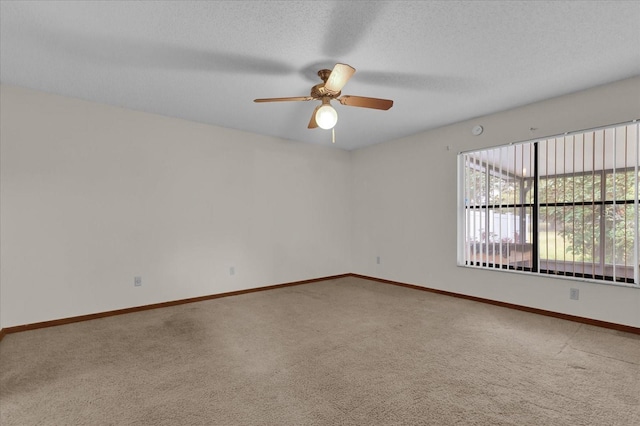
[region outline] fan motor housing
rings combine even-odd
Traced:
[[[328,69],[322,69],[317,72],[317,74],[323,82],[312,87],[310,95],[315,98],[324,98],[322,97],[336,98],[340,96],[341,92],[336,93],[328,91],[324,87],[332,71]]]
[[[336,98],[340,96],[341,92],[333,93],[326,90],[324,86],[324,83],[321,83],[312,87],[310,94],[311,97],[318,99],[326,97],[333,98],[331,99]]]

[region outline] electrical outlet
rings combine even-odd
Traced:
[[[571,288],[570,291],[570,299],[573,300],[579,300],[579,289]]]
[[[229,273],[231,276],[235,275],[235,266],[234,268],[233,266],[229,268]]]
[[[382,263],[380,261],[380,256],[377,256],[376,259],[376,263],[378,264]]]
[[[135,276],[134,279],[134,286],[141,286],[142,284],[142,277],[140,276]]]

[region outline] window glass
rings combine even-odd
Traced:
[[[638,184],[640,180],[638,123],[630,123],[518,144],[460,154],[463,180],[464,211],[459,214],[464,224],[460,242],[461,264],[476,267],[521,270],[531,272],[581,277],[597,280],[638,284]]]

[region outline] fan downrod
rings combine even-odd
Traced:
[[[331,73],[331,70],[326,69],[322,69],[317,72],[317,74],[324,83],[326,83]]]

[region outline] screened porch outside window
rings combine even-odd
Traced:
[[[460,154],[459,264],[472,267],[516,270],[638,285],[638,181],[640,177],[638,166],[639,145],[638,122],[625,124]]]

